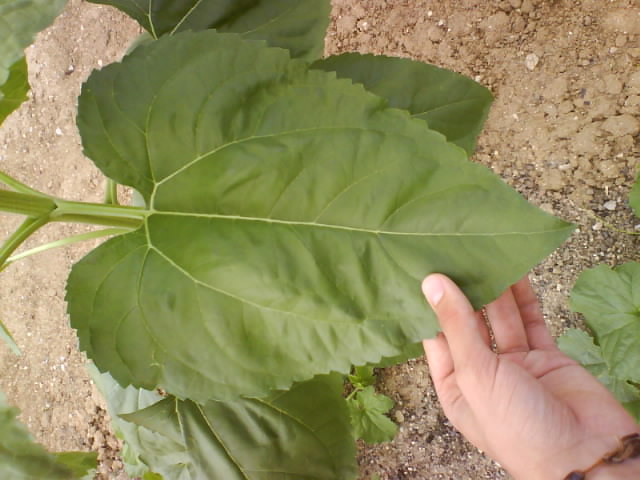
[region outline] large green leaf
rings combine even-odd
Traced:
[[[424,349],[422,341],[414,343],[410,343],[405,346],[399,354],[383,358],[375,363],[374,367],[384,368],[396,365],[414,359],[424,356]]]
[[[117,436],[125,442],[121,454],[128,474],[133,477],[143,477],[151,474],[150,468],[167,480],[191,480],[189,466],[190,460],[183,443],[175,441],[165,436],[160,436],[145,428],[122,419],[120,415],[144,409],[160,401],[164,398],[156,392],[130,387],[123,388],[107,373],[101,374],[91,365],[89,371],[97,387],[104,396],[112,421],[112,425]]]
[[[571,293],[570,304],[572,309],[583,314],[587,324],[593,331],[612,376],[640,383],[640,263],[630,262],[614,269],[601,265],[583,272],[578,279]]]
[[[54,455],[58,464],[62,465],[71,471],[72,476],[71,478],[83,480],[94,480],[96,474],[97,458],[97,452],[84,452],[73,451],[69,452],[54,453]]]
[[[15,480],[74,480],[88,475],[90,470],[95,469],[97,455],[93,453],[81,452],[71,452],[55,455],[48,452],[40,445],[34,442],[31,436],[25,427],[17,421],[18,409],[8,406],[3,395],[0,391],[0,478]]]
[[[78,122],[86,152],[106,175],[141,192],[150,210],[142,230],[107,241],[74,267],[68,283],[69,312],[82,346],[102,371],[108,370],[121,384],[147,388],[162,387],[176,396],[200,401],[235,398],[239,394],[258,396],[329,371],[348,373],[352,365],[374,364],[382,358],[402,354],[410,344],[435,334],[439,325],[420,292],[420,281],[429,272],[442,271],[459,283],[476,307],[493,300],[568,236],[573,227],[533,207],[485,167],[467,162],[463,151],[403,111],[386,108],[386,101],[351,83],[288,58],[286,51],[208,31],[166,37],[136,50],[122,62],[94,73],[82,90]]]
[[[467,77],[451,71],[408,59],[349,53],[318,60],[312,67],[335,72],[339,78],[349,78],[364,85],[366,89],[388,100],[390,106],[407,110],[415,117],[427,121],[431,128],[445,135],[447,139],[465,149],[469,156],[474,152],[476,139],[486,120],[493,97],[489,90]]]
[[[600,347],[594,344],[592,337],[583,331],[575,329],[570,329],[558,339],[558,345],[562,351],[584,366],[588,371],[602,382],[637,420],[640,421],[640,390],[626,381],[626,379],[616,377],[611,371],[603,355]]]
[[[189,30],[196,31],[214,28],[221,32],[238,33],[249,39],[266,40],[270,46],[289,49],[293,57],[311,61],[320,57],[324,49],[324,41],[331,7],[330,0],[90,0],[91,2],[112,5],[122,10],[135,19],[155,37]]]
[[[333,374],[295,385],[289,391],[276,393],[265,399],[241,399],[227,403],[211,401],[201,405],[190,401],[180,401],[173,397],[169,397],[143,410],[120,416],[142,429],[154,432],[157,441],[163,440],[180,445],[188,458],[185,463],[190,479],[212,478],[230,480],[278,480],[286,478],[313,480],[347,480],[356,478],[355,446],[346,405],[342,395],[342,376]],[[149,462],[151,469],[162,472],[153,463]],[[177,477],[164,476],[169,480]],[[143,452],[140,457],[145,460]]]
[[[1,47],[0,52],[0,122],[25,99],[28,88],[26,76],[26,63],[24,59],[24,49],[32,43],[36,33],[47,27],[62,10],[67,0],[0,0],[0,43]]]
[[[4,84],[0,86],[0,123],[2,123],[6,117],[16,109],[26,100],[29,89],[27,74],[27,67],[26,58],[24,57],[16,61],[9,71],[9,76]]]

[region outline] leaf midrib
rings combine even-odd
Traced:
[[[150,214],[145,221],[155,215],[164,216],[191,217],[197,218],[216,219],[235,221],[244,221],[286,225],[287,226],[300,226],[318,228],[323,228],[370,234],[380,236],[405,236],[428,237],[498,237],[524,235],[543,235],[551,233],[563,231],[571,228],[571,226],[562,226],[557,228],[537,231],[481,232],[403,232],[328,224],[308,221],[298,221],[236,215],[229,215],[189,212],[185,212],[151,209]]]

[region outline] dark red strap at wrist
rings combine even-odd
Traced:
[[[619,464],[631,459],[640,458],[640,433],[634,433],[625,436],[620,439],[619,447],[615,450],[607,453],[601,458],[588,468],[585,470],[577,470],[570,472],[566,477],[565,475],[564,480],[584,480],[589,472],[601,465],[606,465]]]

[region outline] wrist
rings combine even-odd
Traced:
[[[619,480],[640,479],[640,458],[636,459],[630,459],[620,464],[614,465],[604,465],[600,466],[588,475],[586,480]]]
[[[541,460],[537,465],[527,473],[514,469],[512,473],[516,479],[539,480],[557,479],[561,480],[572,479],[597,480],[640,479],[640,437],[624,442],[625,436],[619,438],[607,436],[600,437],[596,436],[580,441],[561,451],[556,450],[552,455],[538,456]],[[577,472],[575,477],[568,476],[572,472]],[[627,436],[637,437],[638,433]],[[584,472],[584,476],[577,475]],[[606,456],[610,458],[605,461]]]
[[[572,449],[574,454],[568,454],[560,464],[567,465],[567,460],[575,464],[568,472],[575,472],[573,476],[568,474],[554,477],[558,478],[576,480],[607,480],[630,479],[640,479],[640,436],[638,432],[624,436],[618,440],[615,448],[609,448],[603,453],[599,453],[594,456],[593,452],[599,450],[603,452],[603,439],[595,439],[591,442],[583,443],[577,448]]]

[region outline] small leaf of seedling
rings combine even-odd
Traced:
[[[397,425],[393,422],[385,415],[395,404],[392,399],[382,394],[377,394],[372,386],[368,386],[347,401],[351,417],[351,421],[354,429],[355,436],[362,439],[369,444],[380,443],[390,441],[393,439],[398,429]]]
[[[376,376],[375,376],[373,367],[369,366],[362,366],[358,367],[356,366],[352,375],[349,375],[348,378],[350,382],[356,389],[361,390],[369,386],[375,385],[376,381]]]

